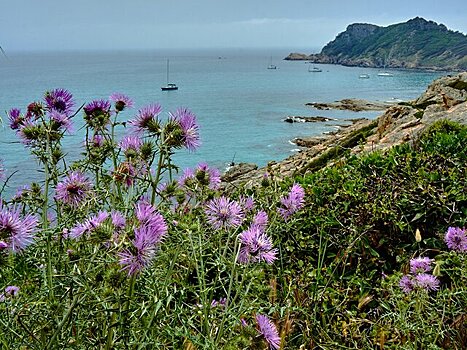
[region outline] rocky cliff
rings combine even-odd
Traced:
[[[326,45],[319,54],[313,54],[309,55],[297,53],[291,53],[285,60],[308,60],[314,63],[327,63],[351,66],[376,67],[381,68],[409,68],[438,70],[467,71],[467,35],[449,30],[442,24],[417,17],[406,22],[392,25],[387,27],[382,27],[371,24],[358,23],[349,25],[347,29]]]
[[[359,120],[349,127],[343,129],[335,134],[304,139],[300,139],[300,145],[308,147],[281,162],[272,162],[266,167],[259,169],[249,164],[237,165],[224,175],[224,187],[229,190],[239,186],[254,186],[260,184],[266,174],[279,178],[294,176],[317,170],[330,164],[340,161],[344,153],[348,151],[355,154],[377,150],[384,150],[396,145],[406,142],[415,142],[424,130],[437,121],[445,119],[467,125],[467,71],[454,76],[447,76],[435,80],[419,98],[411,102],[395,105],[387,108],[381,116],[374,120]]]

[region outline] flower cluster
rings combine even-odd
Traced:
[[[221,181],[219,169],[211,168],[205,163],[199,163],[195,169],[188,168],[184,170],[182,175],[178,181],[179,186],[183,187],[191,191],[195,190],[199,186],[203,187],[207,187],[212,190],[215,190],[219,188]]]
[[[453,250],[460,253],[467,253],[467,229],[463,228],[455,227],[449,227],[445,235],[444,239],[449,249]]]
[[[305,191],[300,185],[295,183],[292,187],[291,190],[287,196],[281,198],[281,206],[278,210],[279,214],[286,220],[293,214],[304,206],[304,201]]]
[[[427,273],[431,270],[431,265],[433,260],[426,257],[420,257],[410,260],[410,270],[411,274],[403,276],[398,284],[405,293],[409,293],[415,290],[434,291],[438,290],[440,282],[437,277]]]
[[[37,230],[38,222],[37,218],[30,214],[23,217],[21,216],[21,212],[19,208],[9,208],[2,206],[0,201],[0,251],[9,250],[15,253],[21,252],[34,242],[35,237]]]
[[[264,261],[269,264],[272,264],[276,259],[277,249],[273,248],[272,240],[264,231],[264,226],[262,225],[252,224],[249,229],[245,230],[239,236],[239,240],[241,244],[240,252],[238,258],[238,262],[246,264]]]

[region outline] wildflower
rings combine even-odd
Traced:
[[[242,197],[240,198],[240,202],[245,212],[248,212],[254,209],[255,203],[253,197],[249,196],[247,197]]]
[[[219,301],[218,301],[214,299],[212,300],[211,305],[212,308],[219,307],[225,307],[227,300],[226,298],[220,298]]]
[[[195,151],[200,145],[199,127],[196,122],[196,117],[193,112],[185,108],[178,108],[174,114],[170,113],[170,118],[175,121],[177,121],[181,128],[182,134],[182,140],[184,147],[191,151]]]
[[[164,236],[167,231],[167,226],[162,215],[157,211],[156,207],[148,203],[144,202],[139,202],[136,206],[135,210],[135,214],[140,223],[140,227],[145,226],[153,228],[153,232],[157,237],[157,239],[160,239],[159,236]]]
[[[30,120],[24,120],[19,126],[18,130],[18,134],[21,139],[22,143],[28,146],[33,145],[34,145],[36,141],[38,141],[41,136],[42,132],[41,128],[37,123]]]
[[[120,258],[119,264],[123,266],[122,270],[127,271],[129,275],[134,275],[141,271],[150,264],[155,255],[157,249],[167,232],[167,227],[161,215],[157,213],[156,214],[161,220],[157,225],[152,222],[152,225],[145,225],[141,226],[135,230],[135,237],[130,248],[124,250],[118,254]]]
[[[264,261],[269,264],[272,264],[276,259],[277,249],[273,248],[272,240],[264,233],[262,228],[252,225],[248,230],[244,231],[238,236],[241,244],[240,252],[238,257],[238,261],[245,264]]]
[[[125,227],[126,221],[124,216],[120,212],[116,211],[112,211],[111,214],[112,223],[116,229],[121,229]]]
[[[37,119],[38,118],[44,114],[44,106],[39,102],[31,102],[27,107],[26,119],[30,119],[33,118]]]
[[[109,99],[115,103],[115,111],[120,112],[127,108],[132,108],[133,106],[133,101],[127,96],[121,93],[114,93],[110,95]]]
[[[235,227],[239,226],[243,223],[244,215],[241,206],[236,202],[223,196],[218,198],[213,199],[207,202],[205,210],[207,217],[208,222],[216,229]]]
[[[421,273],[428,272],[431,270],[431,264],[434,260],[427,257],[419,257],[417,258],[411,259],[410,264],[410,272],[413,274],[417,274]]]
[[[18,293],[20,288],[16,286],[12,285],[11,286],[7,286],[4,291],[4,293],[0,294],[0,302],[2,302],[8,297],[13,297],[17,296]]]
[[[439,289],[439,285],[440,283],[438,279],[434,276],[429,274],[423,273],[415,276],[415,285],[420,289],[422,289],[428,291],[435,291]]]
[[[414,283],[411,275],[404,275],[401,279],[399,283],[399,285],[404,292],[408,294],[409,293],[414,290]]]
[[[93,216],[85,221],[72,228],[68,234],[68,232],[64,234],[64,237],[67,238],[77,239],[81,238],[84,234],[89,235],[100,227],[109,216],[108,212],[100,211],[97,215]]]
[[[278,209],[280,215],[285,219],[287,219],[294,213],[304,206],[304,197],[305,193],[303,188],[298,184],[294,183],[289,194],[281,199],[281,203],[282,207]]]
[[[221,181],[220,177],[220,173],[218,169],[213,168],[209,168],[206,163],[199,163],[194,174],[195,177],[201,185],[206,186],[213,190],[218,189]]]
[[[29,214],[22,218],[20,216],[20,210],[16,208],[9,209],[0,205],[0,239],[5,249],[8,248],[15,253],[21,252],[34,242],[34,240],[38,224],[38,220],[34,216]]]
[[[19,109],[15,108],[14,108],[10,110],[8,114],[10,124],[9,124],[11,129],[13,130],[17,130],[23,122],[25,120],[23,116],[22,117],[21,112]]]
[[[276,327],[272,321],[265,315],[257,314],[256,316],[256,320],[259,332],[264,338],[269,345],[270,348],[275,349],[279,349],[280,345],[280,338]]]
[[[136,157],[139,153],[142,143],[141,139],[137,136],[126,136],[120,141],[119,145],[127,158],[131,159]]]
[[[84,110],[85,116],[84,118],[88,125],[94,128],[103,128],[109,123],[110,119],[110,110],[111,106],[109,101],[105,100],[95,100],[84,106]]]
[[[186,168],[183,172],[182,176],[178,179],[178,183],[181,187],[190,185],[190,180],[194,180],[195,176],[195,171],[191,168]]]
[[[163,108],[158,104],[151,104],[145,107],[144,107],[138,111],[138,114],[135,119],[132,120],[128,123],[135,128],[137,132],[143,132],[147,130],[154,133],[160,133],[160,127],[159,122],[157,119]]]
[[[73,98],[71,93],[64,89],[57,89],[46,92],[44,98],[46,105],[47,109],[52,112],[53,111],[57,112],[61,114],[70,115],[72,111],[74,104]]]
[[[255,226],[263,230],[265,229],[268,223],[268,216],[266,212],[262,210],[261,210],[253,217],[252,226]]]
[[[70,117],[65,114],[60,113],[56,111],[52,111],[50,114],[50,120],[54,122],[56,129],[62,129],[67,132],[71,133],[73,129],[73,127]]]
[[[92,185],[88,178],[82,173],[78,171],[72,172],[65,178],[63,182],[58,183],[56,189],[56,199],[75,208],[81,205],[87,198],[91,192]]]
[[[467,230],[464,228],[462,229],[458,227],[449,227],[445,236],[445,241],[449,249],[453,250],[457,252],[463,253],[467,252]]]

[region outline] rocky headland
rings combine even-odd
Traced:
[[[300,152],[295,154],[280,162],[270,162],[267,167],[258,168],[255,164],[243,163],[232,167],[223,175],[223,185],[225,189],[232,190],[239,186],[245,186],[249,187],[259,185],[267,173],[268,177],[282,178],[299,175],[314,171],[339,161],[346,152],[350,151],[353,155],[378,150],[385,150],[393,146],[408,142],[415,142],[424,130],[437,121],[445,119],[467,125],[467,71],[454,76],[445,76],[434,81],[420,97],[415,100],[392,105],[385,109],[384,113],[375,120],[370,120],[363,118],[352,121],[351,125],[340,128],[337,132],[315,137],[296,139],[294,143],[305,148]]]
[[[284,60],[306,60],[314,63],[337,64],[348,66],[353,66],[383,68],[394,68],[417,69],[452,71],[467,71],[467,35],[450,30],[444,25],[418,17],[405,22],[383,27],[372,24],[356,23],[349,25],[345,31],[337,35],[335,39],[324,46],[320,53],[316,54],[291,53]]]

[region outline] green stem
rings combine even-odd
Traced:
[[[58,324],[54,333],[52,337],[47,344],[44,349],[51,349],[51,346],[55,341],[62,328],[67,321],[77,303],[78,303],[78,296],[75,296],[69,308],[59,324]]]

